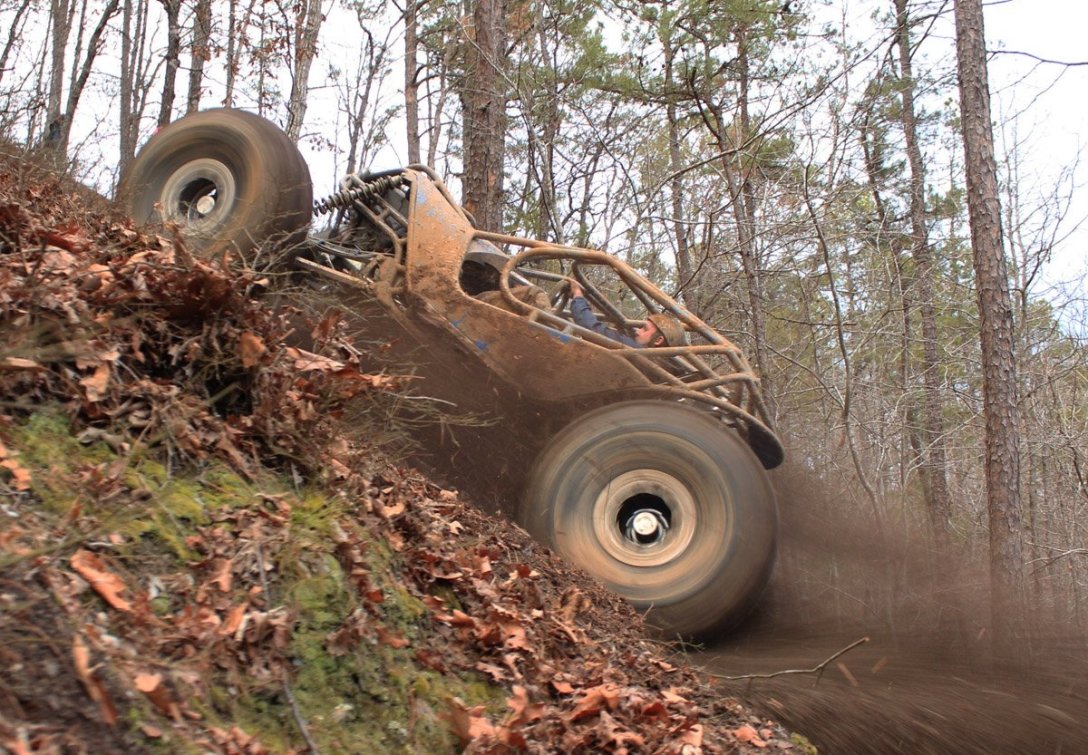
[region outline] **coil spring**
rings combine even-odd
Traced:
[[[401,176],[384,176],[379,178],[370,180],[348,189],[344,189],[325,198],[314,201],[314,214],[319,216],[350,205],[357,201],[369,201],[397,187],[401,180]],[[345,180],[360,180],[358,176],[352,175]]]

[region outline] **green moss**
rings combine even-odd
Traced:
[[[503,709],[506,693],[476,674],[443,676],[418,667],[414,660],[415,645],[397,649],[376,640],[375,625],[380,624],[394,634],[413,640],[420,634],[420,621],[428,614],[423,604],[393,579],[395,560],[388,550],[368,542],[365,550],[372,581],[386,596],[376,611],[363,609],[332,551],[332,540],[315,530],[292,526],[291,548],[278,558],[280,585],[284,602],[297,617],[289,650],[293,671],[290,686],[296,705],[309,733],[323,753],[381,752],[385,753],[456,752],[461,748],[444,717],[454,696],[471,705],[482,704],[499,716]],[[287,749],[302,744],[293,711],[281,692],[269,692],[217,697],[234,722],[259,735],[267,747]],[[364,636],[358,646],[339,656],[329,652],[328,637],[348,621],[359,621]],[[315,514],[328,508],[313,504],[292,509]]]
[[[87,494],[73,483],[71,473],[83,466],[101,462],[109,456],[103,456],[102,450],[105,446],[83,446],[73,436],[68,421],[56,411],[46,411],[32,415],[24,426],[16,429],[12,443],[20,453],[19,462],[31,472],[31,489],[49,512],[60,515],[64,514],[77,504],[81,505],[91,502]]]
[[[199,480],[201,485],[205,490],[214,491],[215,497],[225,506],[235,508],[252,504],[256,495],[255,487],[231,469],[223,464],[217,464],[209,467],[201,474]],[[274,494],[283,487],[275,478],[261,479],[260,488],[265,493]]]
[[[804,755],[818,755],[818,750],[807,738],[800,734],[794,733],[790,737],[790,742],[801,750],[799,751]]]
[[[308,489],[297,494],[288,480],[262,475],[247,481],[222,463],[210,463],[198,471],[166,468],[161,461],[139,453],[128,456],[119,481],[136,494],[99,499],[80,479],[90,468],[115,463],[121,458],[104,444],[82,445],[73,439],[68,423],[59,412],[42,412],[14,431],[11,444],[32,474],[34,492],[59,518],[77,503],[103,527],[129,535],[127,543],[114,554],[135,564],[155,564],[158,574],[204,558],[189,547],[186,540],[214,521],[215,512],[269,505],[263,499],[270,496],[290,506],[290,532],[279,547],[269,545],[264,555],[276,564],[268,574],[271,606],[285,605],[296,619],[287,651],[293,707],[281,682],[221,669],[207,676],[207,699],[185,701],[215,726],[237,726],[256,736],[273,752],[305,747],[294,708],[323,753],[457,753],[461,747],[444,717],[454,696],[471,705],[484,705],[495,717],[502,715],[506,692],[475,673],[441,675],[417,665],[414,653],[426,642],[429,610],[402,584],[400,555],[382,539],[371,539],[350,514],[351,501]],[[351,529],[365,542],[362,552],[372,584],[385,596],[382,604],[364,606],[336,557],[334,532]],[[168,732],[159,740],[146,739],[139,724],[156,719],[135,700],[125,711],[134,736],[152,752],[185,752],[186,742],[172,740]],[[348,621],[359,621],[362,640],[338,656],[328,651],[328,638]],[[165,593],[152,600],[152,611],[167,617],[181,608]],[[410,643],[406,648],[394,648],[377,640],[379,626]],[[445,596],[455,605],[453,591]]]

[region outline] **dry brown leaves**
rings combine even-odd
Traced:
[[[388,469],[364,490],[369,510],[375,514],[366,527],[399,544],[408,570],[399,579],[430,608],[437,636],[413,652],[422,666],[444,672],[474,670],[511,691],[505,716],[496,718],[457,699],[450,701],[449,720],[469,753],[502,753],[532,750],[544,744],[548,751],[688,753],[755,752],[773,743],[776,749],[793,749],[766,725],[758,731],[696,674],[662,659],[659,646],[643,641],[640,622],[629,608],[592,584],[567,588],[574,578],[519,530],[499,525],[460,501],[455,491],[443,490],[407,471]],[[361,544],[347,536],[338,545],[339,558],[369,608],[367,621],[352,616],[330,641],[345,652],[368,637],[412,648],[404,638],[390,638],[380,625],[380,597],[362,567]],[[456,608],[435,593],[451,590],[456,596]],[[392,509],[398,501],[394,517],[378,513]]]
[[[139,232],[126,220],[70,207],[73,217],[57,212],[57,187],[26,186],[0,166],[0,325],[9,336],[0,351],[0,392],[21,397],[27,406],[59,401],[73,419],[128,449],[133,442],[167,446],[173,454],[192,461],[221,457],[244,475],[258,462],[288,458],[304,472],[328,473],[326,446],[337,437],[332,422],[346,401],[366,392],[400,390],[401,378],[361,372],[335,315],[314,327],[313,342],[322,353],[309,352],[284,344],[296,312],[264,306],[250,295],[269,282],[252,272],[193,259],[174,239]],[[26,471],[0,445],[0,474],[26,489]]]
[[[222,459],[244,476],[259,464],[289,459],[293,470],[335,483],[371,536],[383,538],[406,566],[399,578],[432,612],[426,643],[417,647],[382,621],[384,594],[368,570],[364,544],[349,521],[335,541],[335,554],[359,597],[359,606],[325,642],[329,653],[345,654],[369,640],[407,651],[421,667],[444,673],[477,673],[510,692],[502,717],[451,699],[448,719],[469,754],[523,751],[685,753],[756,752],[770,745],[790,749],[769,727],[754,727],[694,673],[662,660],[660,647],[642,641],[640,619],[624,604],[563,567],[521,532],[463,505],[454,491],[444,490],[403,469],[387,466],[379,476],[364,476],[369,453],[340,436],[335,420],[345,402],[365,392],[399,390],[400,380],[359,370],[335,314],[313,327],[314,352],[284,344],[290,312],[269,309],[247,294],[263,285],[257,277],[194,261],[169,238],[145,235],[105,213],[66,215],[83,209],[58,201],[57,187],[25,186],[0,168],[0,324],[11,336],[0,350],[0,389],[29,410],[41,403],[61,403],[85,439],[106,441],[120,454],[159,448],[182,460]],[[212,673],[243,675],[258,684],[281,684],[290,677],[287,651],[295,618],[266,594],[272,554],[290,539],[290,507],[285,501],[265,496],[244,510],[222,511],[187,544],[201,559],[184,573],[134,575],[110,555],[117,536],[71,551],[66,559],[35,558],[29,573],[47,589],[73,628],[67,660],[100,721],[112,727],[127,699],[145,699],[162,719],[142,726],[142,736],[155,740],[169,731],[208,752],[265,754],[265,745],[240,729],[211,726],[194,706]],[[16,753],[51,752],[62,746],[68,733],[0,720],[0,745]],[[0,530],[0,554],[30,558],[58,534],[34,526],[30,512],[18,525]],[[33,483],[17,452],[2,442],[12,417],[0,415],[0,486],[19,494]],[[127,493],[120,469],[96,469],[79,481],[103,501]],[[456,606],[437,595],[456,594]],[[69,524],[84,516],[73,508]]]

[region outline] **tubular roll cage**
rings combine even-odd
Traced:
[[[444,183],[429,166],[413,165],[376,174],[351,174],[342,180],[340,192],[314,203],[315,215],[346,209],[355,215],[347,231],[348,243],[317,239],[315,245],[328,264],[303,258],[297,260],[301,266],[343,283],[374,292],[383,303],[395,305],[395,297],[407,294],[407,247],[411,226],[412,186],[418,173],[425,175],[472,229],[472,242],[489,242],[503,249],[507,258],[499,275],[499,289],[507,308],[537,324],[596,344],[629,361],[648,380],[644,392],[655,397],[696,402],[721,413],[723,420],[743,433],[767,468],[780,464],[784,452],[773,430],[757,376],[738,347],[621,260],[601,251],[562,245],[476,229],[472,216],[455,200]],[[665,312],[677,318],[689,333],[701,337],[707,343],[635,349],[574,323],[567,309],[568,295],[557,294],[549,311],[514,297],[510,283],[527,284],[532,281],[561,282],[566,276],[529,265],[555,260],[572,262],[572,275],[583,287],[587,298],[613,327],[628,333],[644,321],[630,319],[584,275],[586,266],[609,267],[650,313]],[[384,247],[368,252],[350,241],[351,231],[368,225],[381,231]],[[715,369],[706,358],[717,357],[725,369]],[[333,262],[334,258],[351,261],[347,265]]]

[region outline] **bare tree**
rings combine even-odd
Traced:
[[[144,80],[142,51],[146,24],[147,3],[138,3],[133,0],[125,0],[122,11],[121,62],[120,87],[119,160],[119,168],[122,173],[134,155],[139,131],[139,116],[140,108],[136,106],[136,82]]]
[[[946,539],[948,535],[951,503],[947,482],[946,455],[940,386],[937,325],[934,298],[934,268],[925,215],[925,173],[921,150],[918,139],[914,100],[915,86],[911,59],[913,54],[910,38],[910,22],[906,0],[895,0],[896,20],[896,40],[900,70],[901,118],[910,171],[909,179],[911,240],[912,254],[917,268],[914,287],[920,309],[922,336],[922,373],[923,381],[921,457],[925,492],[932,529],[936,537]]]
[[[312,63],[317,52],[319,34],[324,18],[322,10],[322,0],[303,0],[294,5],[295,15],[292,38],[293,57],[290,65],[291,89],[288,101],[288,113],[285,131],[292,140],[297,142],[301,135],[306,112],[309,93],[309,74]]]
[[[212,17],[211,0],[197,0],[194,10],[192,29],[191,56],[186,113],[191,113],[199,110],[203,87],[204,65],[210,58],[210,42],[212,27]]]
[[[165,73],[163,83],[159,114],[157,120],[158,126],[165,126],[172,120],[173,104],[176,94],[176,84],[177,74],[180,64],[181,42],[181,31],[180,20],[181,0],[159,0],[165,11],[167,18],[167,32],[168,38],[165,56]]]
[[[382,40],[377,40],[367,24],[372,19],[363,7],[356,5],[356,16],[361,34],[358,55],[353,73],[335,66],[331,76],[338,90],[339,105],[345,119],[348,140],[346,173],[352,173],[365,166],[372,156],[375,149],[384,139],[390,113],[381,111],[380,94],[384,78],[388,75],[390,42],[388,35],[393,33],[392,29],[387,30],[387,37]]]
[[[464,150],[463,203],[481,228],[499,231],[503,225],[503,196],[507,121],[506,106],[508,86],[506,76],[507,49],[506,0],[471,0],[471,27],[466,30],[465,59],[459,90],[462,105]]]
[[[1005,616],[1013,617],[1023,598],[1023,557],[1019,443],[1020,427],[1011,305],[1001,226],[1001,214],[991,119],[982,6],[981,0],[955,0],[955,14],[960,103],[966,173],[967,197],[980,323],[986,440],[986,485],[990,535],[990,560],[995,638],[1000,647],[1009,647],[1017,629],[1006,625]]]
[[[2,51],[0,51],[0,82],[2,82],[5,74],[8,69],[8,63],[10,55],[16,43],[20,39],[27,16],[26,13],[31,3],[31,0],[23,0],[17,8],[11,20],[8,34]]]
[[[109,22],[118,10],[119,0],[107,0],[86,41],[85,52],[83,46],[83,34],[92,21],[89,0],[84,0],[80,7],[80,17],[66,99],[63,95],[65,63],[67,48],[75,17],[76,6],[66,0],[51,0],[51,19],[54,25],[52,39],[53,47],[51,53],[52,64],[47,109],[48,128],[46,136],[46,146],[53,150],[60,160],[66,159],[73,118],[102,45],[104,33]]]

